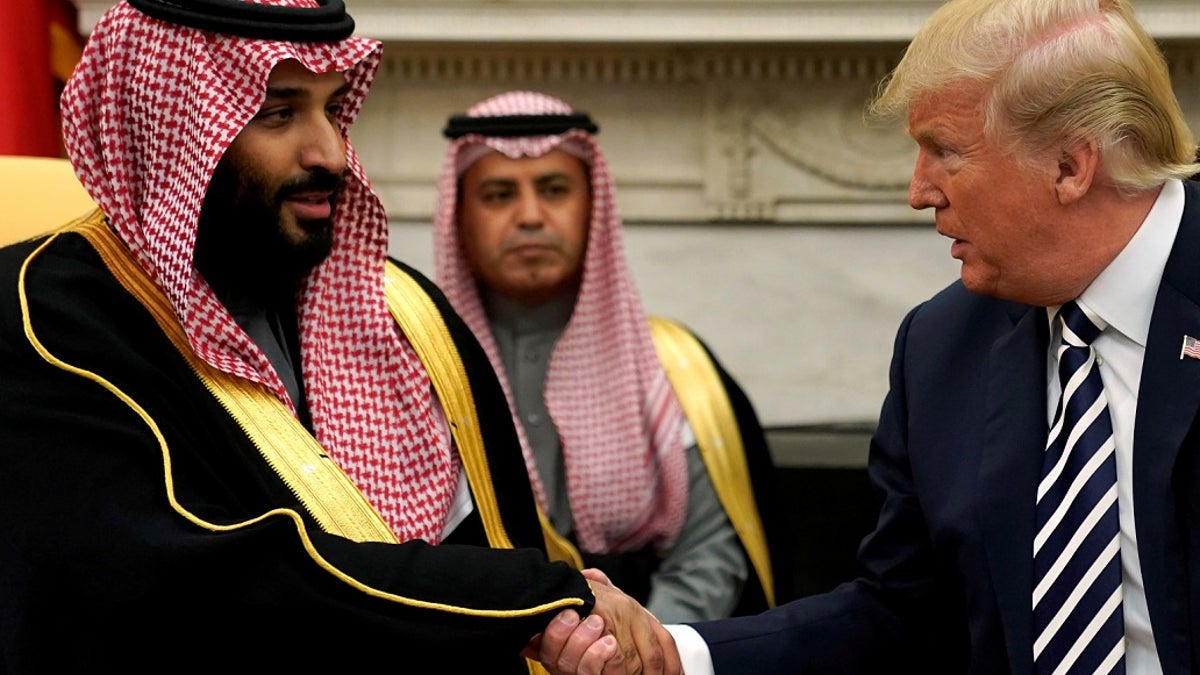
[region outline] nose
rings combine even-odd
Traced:
[[[322,115],[320,119],[315,121],[305,130],[306,138],[302,146],[300,162],[305,169],[320,167],[325,169],[334,174],[341,174],[346,166],[345,142],[340,130],[335,121]]]
[[[927,155],[925,150],[921,149],[918,154],[908,192],[908,202],[913,209],[920,210],[927,208],[941,208],[947,205],[946,197],[929,177],[931,172]]]
[[[537,197],[536,190],[522,190],[519,197],[518,208],[518,226],[522,229],[539,229],[544,225],[544,220],[541,200]]]

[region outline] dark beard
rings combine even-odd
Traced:
[[[282,203],[292,194],[309,191],[335,191],[335,200],[343,184],[341,176],[318,167],[273,189],[264,178],[251,171],[239,171],[222,159],[215,170],[201,210],[193,263],[224,303],[249,301],[260,307],[272,307],[292,298],[298,282],[329,255],[333,242],[332,218],[296,221],[305,234],[300,241],[289,240],[284,231],[281,220]]]

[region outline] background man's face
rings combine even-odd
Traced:
[[[537,304],[576,290],[580,282],[591,213],[591,190],[588,172],[582,160],[556,148],[542,157],[512,159],[495,152],[483,156],[463,174],[460,186],[458,212],[459,234],[464,254],[475,276],[491,290],[527,304]]]
[[[196,247],[196,266],[215,288],[253,295],[285,289],[327,257],[333,243],[333,211],[345,167],[345,144],[336,120],[346,88],[345,77],[339,73],[313,74],[295,61],[284,61],[272,71],[263,107],[227,149],[212,178],[202,211]]]

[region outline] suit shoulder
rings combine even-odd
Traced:
[[[1011,333],[1032,310],[1031,306],[974,293],[968,290],[959,282],[955,282],[912,310],[904,320],[897,332],[893,365],[903,364],[913,378],[917,372],[929,371],[931,377],[939,378],[951,363],[977,363],[987,355],[998,340]]]

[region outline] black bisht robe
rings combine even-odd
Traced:
[[[528,672],[519,650],[566,605],[587,614],[594,601],[585,581],[563,563],[547,563],[530,489],[504,397],[481,349],[430,282],[419,280],[443,314],[469,374],[501,515],[516,550],[488,549],[478,509],[440,546],[356,542],[322,532],[142,306],[119,284],[86,238],[65,232],[35,254],[45,238],[0,249],[0,672],[236,672],[249,669],[334,668],[339,672],[401,669],[429,662],[449,672]],[[182,516],[181,510],[211,524],[241,524],[218,532]]]

